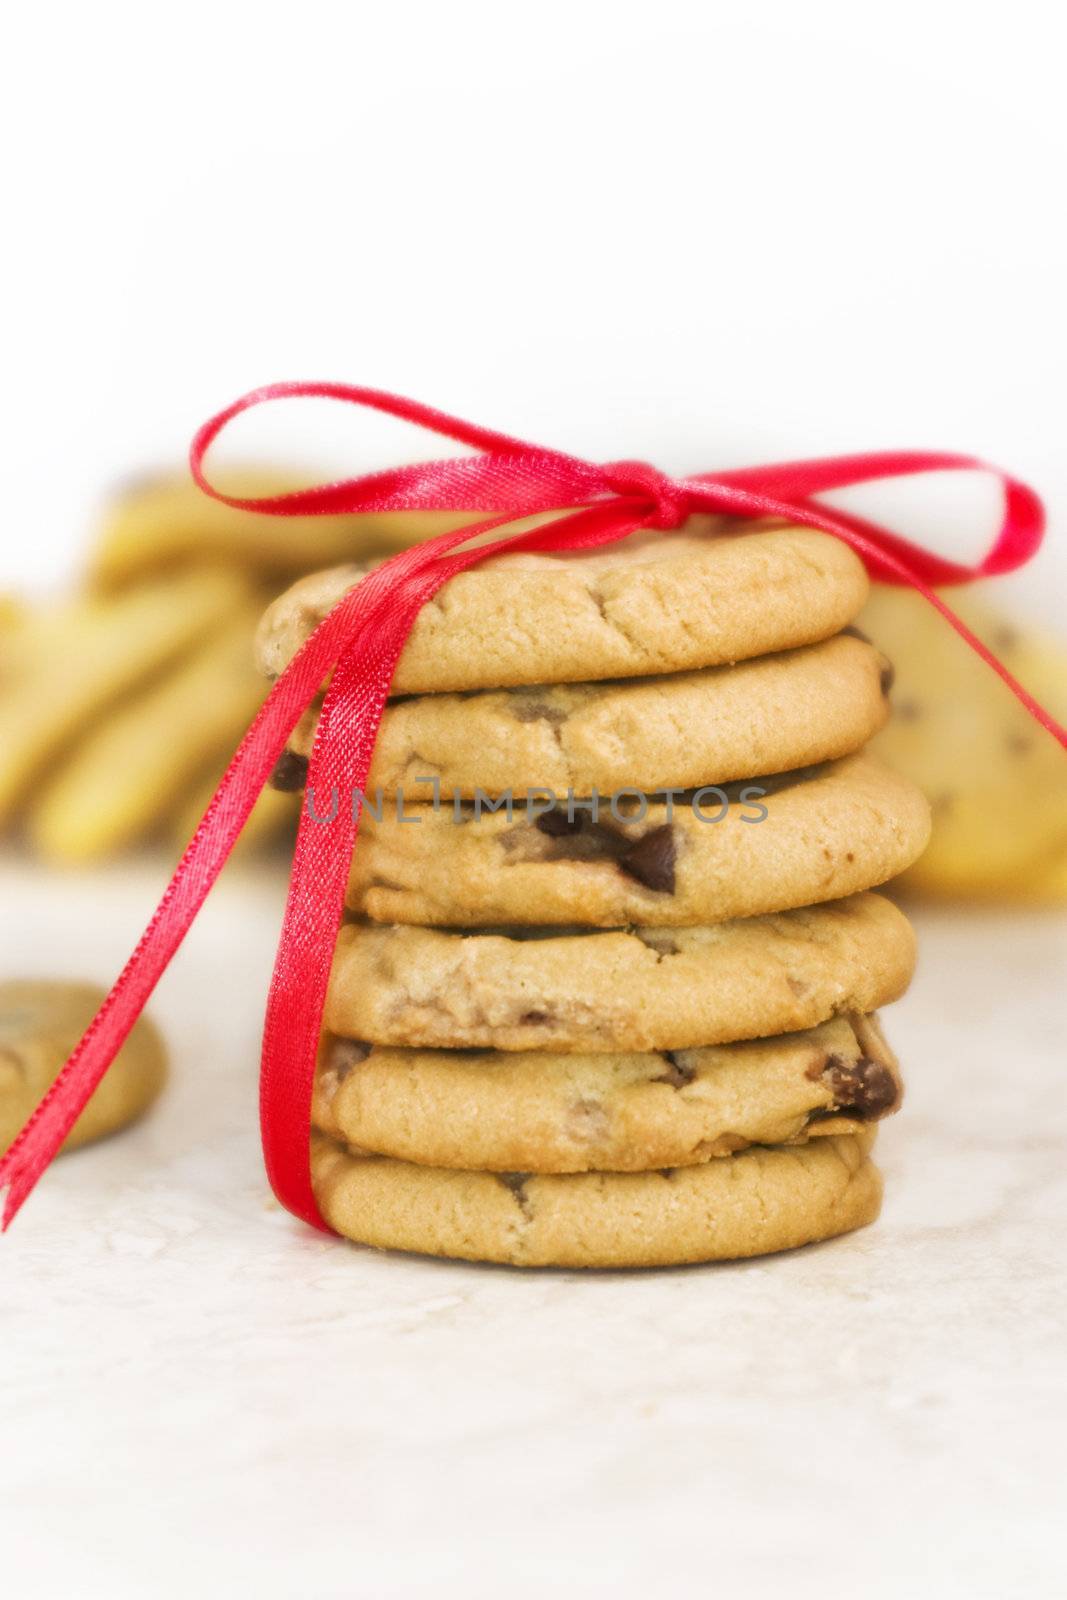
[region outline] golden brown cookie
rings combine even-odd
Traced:
[[[887,763],[912,778],[927,794],[933,810],[933,832],[929,848],[907,874],[906,887],[931,897],[1061,901],[1067,897],[1067,754],[919,594],[879,586],[872,594],[862,625],[894,658],[897,674],[893,695],[894,716],[874,746]],[[1062,643],[1009,620],[981,597],[953,590],[946,598],[975,631],[1053,714],[1067,720],[1067,654]]]
[[[874,1221],[880,1208],[881,1178],[868,1156],[873,1131],[831,1137],[788,1148],[755,1147],[716,1162],[646,1173],[589,1173],[555,1176],[450,1171],[380,1157],[355,1155],[322,1135],[312,1137],[312,1178],[319,1205],[329,1226],[350,1239],[377,1247],[525,1266],[602,1267],[663,1266],[747,1257],[787,1249],[847,1232]]]
[[[367,794],[405,792],[413,802],[426,801],[435,782],[439,793],[473,798],[477,789],[492,795],[544,786],[560,794],[609,793],[630,785],[647,790],[690,786],[797,768],[852,753],[882,727],[887,715],[888,661],[862,640],[843,633],[815,645],[723,666],[648,678],[459,694],[422,695],[393,701],[383,717],[367,785]],[[312,710],[299,723],[280,771],[284,787],[302,782],[319,717]]]
[[[727,1156],[751,1144],[782,1144],[855,1130],[898,1109],[902,1093],[897,1063],[874,1018],[853,1013],[804,1032],[757,1041],[675,1052],[585,1055],[391,1049],[326,1038],[312,1107],[315,1126],[352,1147],[423,1165],[471,1170],[538,1172],[635,1171],[692,1165]]]
[[[0,1153],[6,1150],[36,1107],[105,998],[106,991],[92,984],[46,980],[11,980],[0,982]],[[74,1125],[63,1147],[68,1149],[115,1132],[141,1116],[160,1093],[166,1074],[166,1054],[154,1025],[143,1018],[137,1022],[115,1060]]]
[[[128,590],[113,599],[79,598],[32,617],[16,631],[5,663],[0,698],[0,822],[6,821],[40,776],[47,779],[103,714],[194,650],[202,640],[248,604],[250,589],[241,576],[221,568],[190,570]]]
[[[679,533],[643,533],[594,553],[520,554],[495,558],[450,580],[418,616],[398,664],[392,688],[399,693],[583,681],[684,671],[738,660],[815,642],[839,631],[859,612],[869,588],[863,565],[847,546],[827,535],[802,528],[725,524],[696,516]],[[355,564],[302,579],[269,608],[259,630],[259,659],[265,672],[276,676],[329,610],[369,569]]]
[[[174,801],[210,762],[221,772],[262,700],[262,681],[254,672],[250,650],[252,618],[244,608],[203,642],[200,650],[124,701],[103,724],[87,729],[73,752],[33,788],[27,821],[29,835],[43,859],[72,865],[94,861],[129,847],[156,829],[174,807]]]
[[[619,821],[606,806],[595,824],[582,809],[571,820],[562,808],[536,816],[524,805],[475,817],[465,810],[457,823],[453,807],[406,807],[403,819],[385,801],[381,821],[365,809],[349,887],[349,907],[376,921],[463,927],[491,925],[696,926],[841,898],[884,882],[915,861],[929,837],[929,807],[916,786],[862,753],[808,772],[750,782],[766,796],[754,799],[747,780],[730,805],[703,791],[674,803],[648,802],[642,817]],[[332,797],[308,794],[316,815],[329,816]]]
[[[396,551],[429,535],[465,524],[470,518],[458,513],[399,513],[287,517],[240,510],[206,496],[187,472],[147,474],[118,493],[108,508],[90,559],[90,579],[101,589],[115,589],[190,561],[231,564],[279,580],[331,562],[350,560],[372,553]],[[254,467],[213,472],[213,480],[230,495],[257,496],[287,492],[305,485],[314,474]]]
[[[900,997],[914,968],[914,937],[905,916],[888,900],[870,893],[842,901],[705,927],[575,932],[524,930],[468,934],[402,925],[352,924],[341,929],[325,1010],[325,1026],[336,1034],[382,1045],[459,1049],[598,1051],[677,1050],[811,1027],[842,1010],[869,1011]]]

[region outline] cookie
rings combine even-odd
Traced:
[[[150,682],[154,676],[187,655],[205,637],[248,603],[250,588],[239,575],[220,569],[195,569],[124,592],[113,599],[81,598],[30,618],[17,632],[0,691],[0,824],[4,823],[40,774],[65,756],[98,716]]]
[[[415,801],[428,798],[435,780],[441,793],[473,798],[477,789],[491,795],[540,787],[583,796],[634,786],[647,790],[689,786],[790,769],[842,756],[860,748],[886,721],[889,663],[859,638],[843,634],[814,645],[725,666],[644,679],[457,694],[424,695],[392,702],[383,717],[367,787],[368,794],[406,792]],[[280,775],[283,787],[302,781],[317,724],[317,713],[309,712],[297,728]]]
[[[11,980],[0,983],[0,1154],[7,1149],[38,1104],[104,1000],[107,992],[91,984],[45,980]],[[152,1024],[143,1018],[137,1022],[115,1060],[71,1130],[63,1148],[69,1149],[114,1132],[140,1117],[159,1094],[167,1072],[164,1044]]]
[[[697,1164],[727,1156],[751,1144],[780,1144],[851,1131],[898,1109],[902,1093],[897,1065],[875,1019],[853,1012],[810,1030],[769,1039],[681,1051],[591,1055],[400,1049],[370,1046],[328,1036],[324,1040],[313,1108],[313,1125],[350,1146],[421,1165],[472,1170],[537,1172],[638,1171]]]
[[[118,706],[101,725],[88,729],[80,743],[55,773],[36,785],[28,802],[27,830],[41,857],[63,865],[91,863],[132,845],[163,823],[179,795],[211,763],[221,772],[264,696],[250,657],[251,614],[246,608],[205,640],[200,650]]]
[[[1067,860],[1067,758],[1056,740],[1039,726],[1002,683],[918,594],[878,587],[873,593],[862,624],[872,637],[893,652],[897,667],[893,719],[874,745],[888,763],[911,777],[926,792],[933,809],[933,832],[929,848],[905,877],[907,888],[932,897],[1063,900]],[[1067,719],[1067,653],[1061,643],[1015,623],[974,595],[951,592],[950,603],[1028,688],[1061,720]]]
[[[918,788],[863,753],[820,768],[744,784],[729,806],[702,790],[688,799],[647,802],[642,815],[619,822],[604,805],[596,823],[576,808],[572,823],[562,808],[534,817],[531,808],[516,807],[510,820],[503,809],[456,823],[454,807],[405,807],[403,820],[384,802],[380,821],[365,809],[347,898],[351,909],[375,921],[463,927],[486,925],[695,926],[838,899],[884,882],[916,860],[929,836],[929,807]],[[318,816],[330,815],[329,799],[309,793],[308,802]]]
[[[868,1129],[861,1134],[831,1137],[788,1148],[756,1146],[722,1160],[646,1173],[585,1173],[555,1176],[456,1171],[352,1153],[320,1134],[312,1141],[312,1181],[324,1219],[338,1232],[355,1241],[384,1248],[524,1266],[601,1267],[663,1266],[747,1257],[791,1248],[844,1233],[874,1221],[880,1208],[881,1178],[867,1154],[874,1134]]]
[[[1009,890],[998,887],[997,894],[1022,904],[1043,905],[1067,903],[1067,840],[1059,849],[1029,864],[1025,874],[1020,874]]]
[[[186,472],[145,476],[127,486],[110,504],[90,558],[89,576],[96,588],[113,590],[188,561],[233,563],[276,580],[334,562],[351,560],[367,554],[395,551],[433,533],[463,525],[470,518],[458,513],[404,513],[285,517],[238,510],[205,495]],[[256,467],[214,473],[218,486],[235,495],[256,496],[285,492],[308,483],[310,475]]]
[[[825,534],[794,527],[759,527],[693,518],[680,533],[646,532],[594,553],[518,554],[496,558],[453,578],[419,614],[400,659],[393,683],[395,693],[492,688],[662,674],[721,664],[815,642],[839,631],[858,613],[869,590],[865,570],[846,545]],[[264,616],[259,635],[259,659],[268,675],[277,675],[327,612],[368,569],[355,564],[306,577],[278,599]]]
[[[8,649],[27,621],[28,609],[23,599],[18,595],[0,590],[0,682],[2,682],[3,667],[6,663]]]
[[[536,930],[462,934],[412,926],[348,925],[341,930],[325,1010],[325,1026],[336,1034],[382,1045],[455,1049],[618,1051],[676,1050],[809,1028],[842,1010],[873,1011],[903,994],[914,968],[914,937],[905,916],[885,898],[866,893],[844,901],[704,927],[539,934]]]

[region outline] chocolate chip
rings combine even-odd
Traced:
[[[675,872],[676,850],[673,825],[665,824],[651,830],[635,842],[619,860],[620,870],[656,892],[673,893],[675,889]]]
[[[557,861],[604,861],[617,862],[630,848],[631,842],[626,834],[615,830],[605,822],[577,814],[571,822],[565,812],[545,813],[537,819],[538,830],[546,836],[546,842],[539,848],[538,859]],[[515,829],[512,836],[516,847],[522,847],[527,828],[524,824]]]
[[[681,1060],[678,1055],[672,1052],[664,1052],[663,1057],[667,1064],[666,1071],[648,1080],[657,1083],[665,1083],[677,1089],[681,1088],[693,1082],[696,1076],[696,1070]]]
[[[584,819],[579,813],[570,818],[566,812],[555,808],[538,815],[535,824],[539,831],[551,837],[560,837],[578,834],[582,830]]]
[[[586,1098],[575,1101],[569,1109],[567,1130],[571,1138],[589,1145],[603,1140],[609,1128],[609,1117],[602,1104],[599,1100]]]
[[[327,1070],[332,1071],[340,1084],[345,1079],[354,1067],[366,1059],[370,1054],[371,1046],[365,1042],[338,1038],[333,1040],[329,1048],[326,1063]]]
[[[272,772],[269,781],[270,787],[283,792],[295,792],[303,789],[306,783],[309,763],[308,758],[286,748],[281,755]]]
[[[677,941],[668,930],[638,928],[634,928],[631,933],[645,946],[656,953],[659,958],[678,954],[681,948]]]
[[[527,723],[542,720],[555,727],[560,727],[566,720],[567,712],[542,700],[522,700],[516,699],[512,708],[512,713],[516,722]]]
[[[832,1054],[827,1060],[821,1074],[827,1081],[838,1109],[864,1120],[875,1120],[895,1108],[899,1099],[899,1087],[893,1072],[882,1062],[863,1056],[848,1061]]]
[[[530,1177],[530,1173],[506,1172],[500,1172],[495,1175],[500,1183],[513,1194],[521,1210],[526,1217],[530,1217],[529,1200],[526,1191],[526,1185]]]

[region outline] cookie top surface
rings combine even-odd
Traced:
[[[349,925],[341,930],[325,1010],[325,1024],[333,1033],[374,1044],[426,1048],[607,1052],[682,1049],[809,1028],[842,1010],[871,1011],[900,996],[914,967],[914,936],[904,915],[885,898],[868,893],[843,901],[706,927],[565,933],[539,930],[465,934],[403,925]]]
[[[8,1147],[52,1083],[105,998],[107,992],[93,984],[56,980],[27,979],[0,982],[0,1153]],[[69,1149],[118,1130],[143,1113],[159,1093],[166,1075],[166,1051],[154,1026],[141,1017],[64,1142]]]
[[[385,804],[380,820],[365,810],[349,883],[348,904],[356,912],[375,921],[458,927],[486,925],[697,926],[841,898],[884,882],[908,866],[924,848],[929,832],[929,806],[917,787],[863,753],[805,771],[759,781],[766,798],[750,799],[748,782],[733,803],[720,803],[714,791],[674,802],[649,801],[634,820],[621,820],[603,807],[596,823],[576,808],[573,823],[562,810],[534,817],[526,806],[474,816],[446,805],[406,808],[403,820]]]
[[[426,1165],[470,1170],[547,1172],[638,1171],[697,1164],[729,1155],[748,1145],[784,1143],[826,1133],[848,1132],[898,1109],[902,1092],[897,1065],[874,1018],[851,1012],[810,1030],[751,1042],[661,1053],[548,1054],[527,1052],[420,1050],[359,1046],[343,1038],[324,1041],[313,1109],[314,1126],[358,1149]]]
[[[393,700],[384,713],[367,784],[367,793],[405,794],[414,802],[429,799],[433,783],[442,794],[473,797],[477,788],[491,795],[546,787],[557,794],[609,793],[630,785],[645,789],[684,787],[790,769],[843,756],[861,747],[886,722],[888,661],[862,639],[842,634],[813,645],[718,667],[654,677],[455,694],[444,693]],[[306,776],[306,768],[291,758],[309,756],[318,719],[310,710],[295,730],[282,784],[293,788]]]
[[[721,523],[696,517],[677,533],[643,533],[592,553],[518,554],[495,558],[452,579],[418,615],[397,667],[392,689],[397,693],[460,690],[651,675],[721,664],[814,642],[840,630],[859,612],[869,588],[861,561],[840,540],[808,529]],[[258,655],[263,671],[275,677],[341,596],[368,572],[368,565],[355,564],[311,575],[295,584],[268,609],[259,628]]]
[[[378,1247],[522,1266],[603,1267],[662,1266],[746,1257],[792,1248],[872,1223],[880,1209],[881,1178],[868,1157],[872,1134],[830,1137],[788,1148],[756,1146],[723,1160],[658,1172],[534,1176],[452,1171],[383,1158],[354,1156],[329,1138],[315,1136],[312,1147],[312,1183],[325,1220],[343,1236]]]

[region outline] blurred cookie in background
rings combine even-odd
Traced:
[[[6,1150],[54,1080],[106,996],[106,990],[90,983],[53,980],[29,979],[0,981],[0,1155]],[[63,1146],[66,1150],[116,1132],[141,1116],[159,1095],[166,1077],[166,1050],[154,1025],[142,1017],[134,1026],[120,1052],[75,1123]]]
[[[931,803],[934,834],[924,854],[897,881],[911,892],[932,898],[1054,904],[1067,901],[1067,756],[1054,738],[1039,726],[996,676],[918,593],[877,585],[859,621],[862,629],[894,663],[893,714],[888,726],[872,740],[872,750],[922,787]],[[953,589],[945,599],[1045,707],[1061,721],[1067,719],[1067,646],[1015,622],[987,603],[980,585],[974,590]]]
[[[278,518],[231,508],[203,495],[184,469],[147,477],[121,491],[107,508],[88,559],[85,581],[70,595],[38,604],[0,593],[0,831],[16,831],[44,861],[58,865],[91,865],[152,843],[172,852],[184,848],[266,690],[253,665],[253,637],[259,613],[295,577],[321,564],[385,555],[467,519],[461,514]],[[287,841],[295,826],[299,800],[270,792],[257,805],[238,845],[242,855]],[[285,492],[308,480],[308,474],[251,467],[218,475],[226,491],[248,496]]]
[[[79,864],[100,860],[139,843],[173,810],[174,795],[184,793],[210,762],[222,769],[263,698],[249,651],[250,630],[255,620],[254,610],[239,608],[198,643],[198,647],[144,687],[128,694],[107,719],[84,734],[56,774],[38,781],[27,816],[27,834],[43,858],[59,863]]]
[[[466,513],[433,512],[281,517],[236,509],[205,496],[185,469],[141,477],[116,496],[106,512],[88,564],[89,583],[95,589],[112,590],[190,561],[231,563],[268,582],[272,593],[293,578],[320,567],[368,556],[389,554],[471,520]],[[256,497],[293,491],[313,480],[315,474],[251,466],[212,473],[212,481],[228,495]]]
[[[80,744],[137,694],[198,651],[206,637],[249,606],[249,587],[239,574],[223,569],[192,568],[165,579],[158,578],[111,598],[81,595],[30,611],[9,636],[0,688],[0,823],[12,820],[21,808],[33,809],[40,786],[52,783]]]

